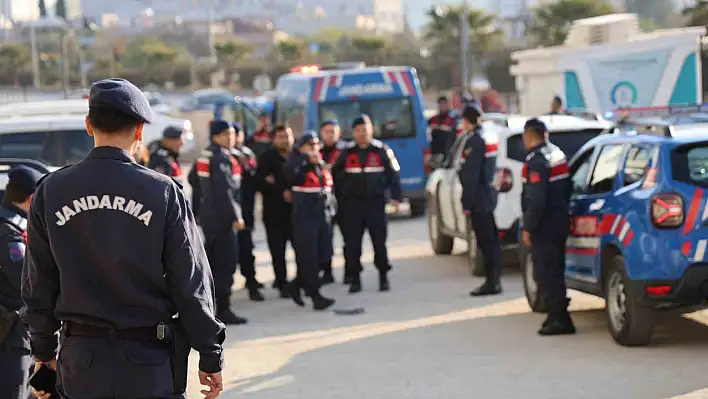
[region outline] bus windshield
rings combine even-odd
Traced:
[[[338,102],[328,102],[320,104],[319,113],[319,122],[335,119],[341,124],[342,138],[346,140],[354,139],[351,127],[352,120],[362,114],[367,114],[371,119],[374,126],[374,138],[379,139],[406,138],[415,137],[416,133],[413,114],[412,99],[407,97],[399,98],[373,99],[361,99]]]

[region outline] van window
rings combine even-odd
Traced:
[[[550,141],[561,149],[566,155],[567,159],[571,159],[583,145],[593,138],[602,133],[603,129],[586,129],[577,131],[556,131],[550,132],[549,137]],[[527,152],[523,146],[522,133],[510,136],[507,140],[507,158],[521,162],[525,162]]]
[[[590,170],[592,160],[592,156],[594,149],[589,149],[583,154],[571,165],[570,172],[570,178],[572,185],[572,193],[582,193],[586,191],[587,185],[587,181]]]
[[[35,160],[39,161],[50,166],[63,166],[83,160],[93,148],[93,142],[84,130],[71,130],[67,131],[60,131],[24,132],[0,134],[0,158],[19,158]]]
[[[350,123],[357,117],[363,114],[369,115],[374,126],[374,138],[381,139],[416,137],[416,129],[411,97],[402,97],[400,98],[376,99],[361,99],[353,101],[321,103],[319,113],[319,123],[326,120],[335,119],[340,122],[342,129],[342,138],[346,140],[354,139]]]
[[[672,173],[675,180],[704,187],[708,187],[708,142],[701,143],[680,147],[672,152],[671,158],[672,168]]]
[[[614,188],[614,184],[619,168],[619,162],[621,158],[624,147],[622,144],[611,144],[603,147],[596,162],[587,192],[589,194],[600,194],[610,192]]]
[[[233,105],[224,107],[222,120],[223,119],[227,121],[238,122],[244,129],[246,133],[251,133],[257,130],[259,123],[258,118],[250,108],[243,104],[238,103]]]
[[[639,181],[643,178],[648,168],[651,158],[651,148],[644,146],[640,146],[634,145],[629,149],[625,164],[623,171],[624,179],[624,186],[630,185]]]

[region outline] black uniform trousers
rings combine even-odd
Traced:
[[[241,275],[246,279],[246,286],[249,288],[258,288],[255,286],[256,280],[255,261],[255,257],[253,254],[254,247],[253,238],[253,231],[252,227],[248,227],[238,233],[238,260]]]
[[[173,376],[170,361],[170,346],[164,343],[135,341],[116,338],[112,340],[101,338],[92,338],[76,336],[66,336],[62,343],[58,359],[57,387],[61,397],[69,398],[185,398],[183,394],[174,395]]]
[[[389,271],[391,267],[388,256],[386,243],[388,231],[386,209],[385,211],[386,202],[384,198],[374,198],[366,200],[345,200],[341,208],[340,227],[343,234],[345,245],[344,249],[345,254],[345,273],[349,276],[356,276],[363,270],[361,262],[363,232],[368,230],[374,250],[374,262],[377,269],[382,273]]]
[[[21,399],[25,399],[31,397],[28,382],[30,371],[34,363],[30,355],[29,335],[23,322],[18,317],[8,336],[0,346],[0,398]]]
[[[559,219],[552,230],[538,232],[531,234],[531,252],[534,265],[534,277],[538,286],[538,291],[547,306],[549,313],[562,313],[566,311],[569,302],[566,296],[567,292],[564,276],[565,270],[565,263],[566,241],[568,234],[568,228],[563,226],[569,226],[569,222],[566,216],[565,221]]]
[[[270,221],[265,225],[267,242],[271,256],[275,279],[275,284],[279,287],[283,287],[287,282],[286,250],[288,241],[292,242],[292,225],[290,220],[286,220],[281,222]]]
[[[217,311],[223,310],[229,307],[230,298],[234,281],[234,273],[236,272],[239,253],[237,233],[230,227],[223,229],[214,229],[204,228],[205,241],[204,245],[208,260],[211,267],[214,280]]]
[[[491,282],[498,282],[501,276],[501,246],[498,231],[493,212],[471,212],[470,219],[471,226],[475,234],[478,248],[483,255],[486,278]]]
[[[318,221],[316,217],[308,220],[294,220],[292,224],[298,226],[297,234],[293,234],[292,241],[293,247],[296,255],[297,275],[300,284],[306,291],[310,295],[319,288],[319,270],[331,260],[333,251],[331,237],[332,239],[332,231],[331,224],[323,219]]]

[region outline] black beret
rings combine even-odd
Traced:
[[[35,169],[25,166],[16,166],[11,169],[8,173],[8,182],[23,188],[27,190],[30,193],[34,193],[37,187],[37,182],[41,179],[42,175],[40,172]]]
[[[232,127],[228,122],[221,120],[212,120],[209,127],[211,137],[221,134],[224,130],[230,129]]]
[[[142,91],[130,82],[124,79],[113,78],[98,81],[93,84],[90,90],[89,99],[89,108],[101,108],[113,110],[146,123],[151,123],[153,119],[153,112],[148,100]]]
[[[540,120],[537,118],[531,118],[525,122],[524,129],[531,129],[540,134],[546,133],[547,129],[545,123]]]
[[[447,102],[448,100],[448,98],[447,97],[443,95],[443,96],[438,97],[437,102],[439,103],[443,102]]]
[[[362,114],[362,115],[356,118],[352,121],[352,129],[360,125],[363,125],[367,123],[371,123],[371,121],[368,115],[364,114]]]
[[[163,137],[166,138],[181,138],[184,132],[182,128],[174,126],[169,126],[163,130]]]
[[[305,132],[302,137],[301,137],[297,140],[296,147],[298,149],[316,140],[319,141],[318,136],[316,132],[310,130]]]
[[[238,122],[233,122],[231,126],[235,129],[236,133],[239,133],[243,131],[243,129],[242,124]]]
[[[471,122],[476,122],[483,114],[482,110],[476,102],[470,102],[465,104],[462,114],[463,118]]]
[[[334,119],[328,119],[330,120],[326,120],[321,123],[320,128],[330,125],[338,126],[339,124],[338,120]]]

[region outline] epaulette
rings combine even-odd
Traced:
[[[184,187],[182,183],[174,177],[171,177],[172,181],[181,189],[185,188]]]
[[[346,149],[349,143],[345,141],[341,140],[335,144],[335,148],[340,150],[345,149]]]
[[[54,171],[43,175],[37,182],[37,187],[48,177],[54,173],[72,166],[75,164],[71,164],[62,167]]]
[[[345,147],[347,150],[352,149],[357,146],[355,141],[348,141],[350,142],[346,142],[346,146]]]
[[[246,146],[240,146],[242,147],[238,149],[247,156],[250,157],[255,157],[255,153],[248,147]]]
[[[163,148],[159,148],[156,150],[156,154],[164,157],[169,156],[169,153]]]
[[[382,141],[375,139],[373,139],[370,144],[375,147],[379,148],[383,148],[384,147],[384,143]]]

